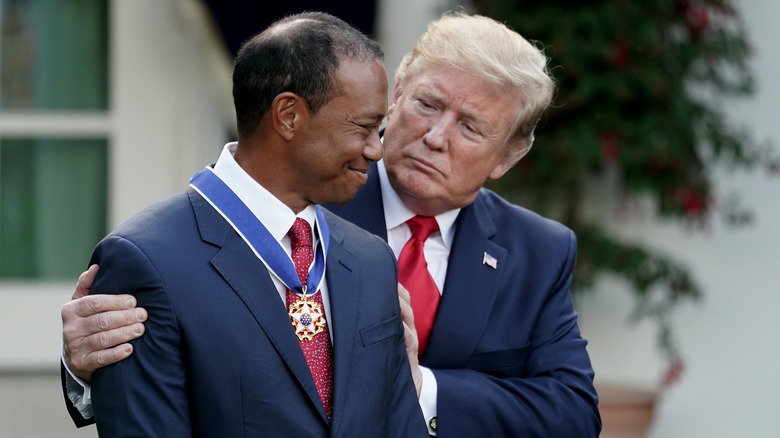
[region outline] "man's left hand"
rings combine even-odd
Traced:
[[[410,302],[410,294],[399,282],[398,289],[399,301],[404,328],[404,341],[410,365],[412,375],[418,398],[419,398],[422,386],[422,374],[419,367],[418,350],[419,346],[418,339],[414,323],[414,317]]]

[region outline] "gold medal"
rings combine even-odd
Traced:
[[[308,301],[305,293],[289,306],[288,313],[291,319],[292,324],[299,339],[303,341],[310,341],[317,334],[324,331],[326,321],[322,310],[322,306],[312,301]]]

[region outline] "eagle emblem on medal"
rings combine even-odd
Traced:
[[[301,341],[310,341],[317,334],[324,331],[326,321],[320,304],[307,300],[305,294],[304,297],[300,298],[290,305],[288,312],[296,334]]]

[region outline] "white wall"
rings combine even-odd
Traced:
[[[389,91],[392,95],[395,70],[403,57],[414,45],[417,39],[425,30],[429,22],[437,18],[445,11],[449,9],[450,5],[457,2],[450,0],[378,0],[377,15],[377,38],[385,54],[384,61],[388,75]]]
[[[708,231],[700,232],[636,217],[632,223],[616,222],[615,226],[625,236],[647,242],[687,263],[705,291],[706,297],[699,304],[682,306],[675,314],[674,321],[686,368],[681,381],[662,394],[650,438],[773,437],[780,436],[780,423],[777,412],[780,407],[780,344],[777,337],[780,327],[777,315],[780,304],[780,284],[777,278],[780,259],[780,175],[772,178],[761,171],[751,175],[722,172],[717,173],[718,188],[722,193],[739,192],[745,204],[753,208],[756,218],[754,225],[737,229],[729,228],[718,222]],[[617,380],[654,386],[660,376],[661,361],[654,347],[653,326],[646,323],[635,327],[622,323],[631,304],[617,284],[605,283],[603,290],[579,303],[583,333],[590,341],[590,350],[599,381]],[[752,127],[759,138],[771,139],[780,153],[780,130],[778,104],[780,100],[780,53],[776,46],[780,32],[774,20],[780,15],[780,2],[768,0],[744,0],[737,3],[747,24],[755,50],[753,65],[759,85],[757,96],[749,101],[727,102],[726,109],[731,117]]]
[[[152,202],[185,189],[190,176],[217,158],[229,129],[234,126],[231,92],[232,62],[214,31],[201,3],[196,0],[137,0],[132,2],[116,1],[112,2],[112,98],[115,133],[111,151],[111,203],[109,220],[112,228]]]
[[[231,94],[231,61],[215,34],[200,2],[196,0],[114,0],[111,5],[110,77],[111,97],[109,140],[109,228],[113,228],[147,205],[186,188],[189,177],[217,158],[229,131],[235,125]],[[0,282],[0,370],[33,370],[56,371],[61,332],[60,308],[71,296],[76,277],[69,281],[40,283],[32,281]]]

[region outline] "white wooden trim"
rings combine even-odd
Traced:
[[[55,112],[15,112],[3,111],[0,120],[0,136],[63,137],[71,138],[78,137],[108,137],[112,130],[111,116],[105,111],[80,113],[71,111]]]

